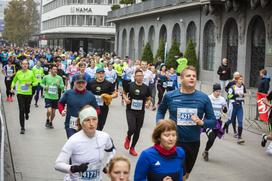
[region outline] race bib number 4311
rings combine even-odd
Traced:
[[[191,118],[192,115],[197,115],[197,108],[178,108],[177,111],[177,125],[184,126],[189,126],[196,125],[196,124]]]

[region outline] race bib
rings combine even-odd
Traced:
[[[13,70],[12,69],[8,69],[7,72],[7,76],[11,77],[13,74]]]
[[[101,96],[95,95],[96,101],[98,105],[99,106],[103,106],[103,101]]]
[[[46,67],[44,67],[44,71],[48,71],[48,68]]]
[[[94,163],[88,165],[88,169],[84,172],[82,174],[80,179],[83,180],[99,181],[100,181],[100,172],[101,164],[92,164]]]
[[[167,83],[167,87],[173,87],[173,81],[168,81]]]
[[[213,106],[214,112],[214,114],[217,120],[218,119],[221,117],[221,107],[222,106],[218,107]]]
[[[41,79],[41,75],[39,74],[37,74],[36,77],[37,79]]]
[[[163,87],[166,88],[168,86],[167,82],[163,82]]]
[[[73,129],[78,130],[78,124],[77,119],[79,118],[71,116],[70,119],[70,121],[69,128]]]
[[[138,100],[132,99],[131,105],[131,109],[134,110],[142,110],[143,102],[143,100]]]
[[[25,84],[22,84],[21,87],[21,91],[23,92],[27,92],[29,90],[29,86]]]
[[[178,108],[177,111],[177,125],[180,126],[189,126],[196,125],[196,124],[191,118],[192,115],[197,115],[197,108]]]
[[[49,86],[48,91],[49,94],[57,94],[58,93],[58,89],[57,86]]]

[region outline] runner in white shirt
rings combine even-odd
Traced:
[[[116,82],[117,76],[117,72],[113,69],[113,65],[109,63],[108,62],[108,67],[104,69],[105,71],[105,79],[112,83],[113,84],[117,83]]]
[[[91,79],[95,79],[96,68],[95,67],[95,62],[92,60],[90,63],[90,65],[86,70],[85,72],[90,75]]]
[[[149,86],[149,82],[153,79],[153,73],[149,70],[147,68],[147,62],[143,61],[141,64],[141,66],[144,76],[143,83],[148,86]]]
[[[84,181],[88,180],[95,181],[102,181],[102,170],[113,156],[115,153],[115,149],[112,141],[110,137],[107,133],[100,131],[96,130],[98,122],[97,113],[93,107],[89,106],[85,106],[79,113],[79,120],[78,124],[82,126],[82,130],[71,136],[64,146],[55,163],[55,169],[62,172],[67,173],[67,174],[64,178],[65,181]],[[71,164],[68,163],[71,158]]]
[[[226,113],[227,111],[227,104],[225,98],[221,96],[221,88],[220,84],[214,84],[213,87],[213,92],[209,97],[211,101],[215,116],[217,121],[216,122],[216,127],[213,129],[204,129],[204,131],[206,134],[208,138],[208,140],[206,144],[205,150],[202,154],[204,160],[207,161],[209,160],[209,156],[208,152],[213,145],[216,138],[217,137],[221,139],[224,134],[224,131],[222,127],[222,122],[221,118],[222,112]]]

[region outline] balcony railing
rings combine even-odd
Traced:
[[[184,4],[188,4],[193,2],[197,2],[201,3],[203,0],[149,0],[141,3],[135,4],[129,6],[123,7],[123,8],[108,12],[108,20],[112,20],[113,19],[131,15],[140,14],[146,12],[155,10],[159,9],[163,9],[169,7],[173,7],[177,5]],[[204,0],[206,1],[208,1],[209,0]]]

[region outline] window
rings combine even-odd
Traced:
[[[215,43],[214,29],[215,29],[214,23],[211,20],[207,22],[204,29],[204,39],[203,43],[204,43],[203,49],[204,57],[203,62],[203,66],[204,70],[207,70],[212,71],[214,67],[213,68],[214,61]]]
[[[86,24],[87,26],[91,26],[92,24],[92,16],[88,15],[86,17]]]
[[[80,15],[78,16],[77,17],[77,24],[78,26],[82,26],[84,23],[84,15]]]
[[[71,25],[74,26],[76,25],[76,15],[72,15],[72,21]]]

